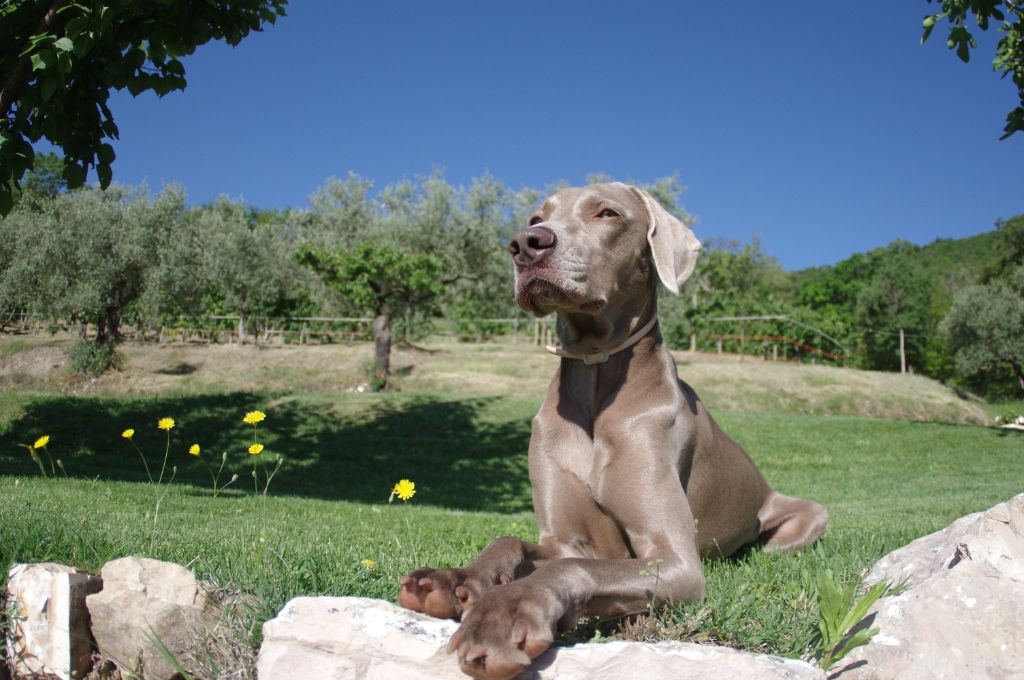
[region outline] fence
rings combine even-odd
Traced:
[[[160,327],[128,326],[122,329],[122,335],[131,340],[162,343],[237,344],[248,342],[259,345],[296,345],[352,343],[372,340],[372,317],[292,317],[280,319],[243,318],[238,315],[211,315],[190,320],[182,319]],[[842,366],[849,354],[847,348],[826,333],[789,317],[775,316],[711,317],[703,320],[715,324],[740,323],[740,333],[708,333],[690,335],[689,350],[757,356],[766,360],[801,361],[833,361]],[[536,319],[525,317],[507,318],[455,319],[432,319],[427,321],[430,327],[423,335],[439,336],[464,341],[484,341],[499,337],[517,344],[524,343],[540,346],[556,343],[555,318]],[[0,332],[35,333],[57,330],[75,330],[64,324],[34,322],[25,311],[0,312]],[[744,332],[743,325],[747,322],[768,322],[778,325],[800,327],[824,340],[818,344],[810,343],[793,333]],[[832,344],[828,350],[820,346],[825,340]]]

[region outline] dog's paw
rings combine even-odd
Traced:
[[[465,569],[433,569],[426,566],[416,570],[401,580],[398,601],[400,606],[435,617],[458,619],[466,614],[483,591],[482,582]]]
[[[558,598],[544,589],[524,587],[517,582],[490,589],[481,595],[472,609],[463,618],[462,624],[449,641],[448,653],[457,653],[461,670],[474,677],[489,680],[506,680],[519,674],[538,656],[548,649],[552,642],[556,625],[564,609]]]

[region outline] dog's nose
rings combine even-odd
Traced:
[[[516,233],[509,243],[509,249],[513,256],[514,262],[520,266],[524,266],[537,264],[549,254],[556,244],[556,235],[552,229],[538,225],[526,228]]]

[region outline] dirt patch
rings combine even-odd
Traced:
[[[7,387],[39,387],[56,382],[67,373],[68,363],[68,355],[65,348],[52,346],[37,346],[6,354],[0,361],[0,385]]]

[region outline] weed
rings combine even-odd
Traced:
[[[836,579],[831,570],[824,570],[819,574],[818,585],[819,609],[819,636],[815,655],[824,670],[829,670],[848,653],[857,647],[867,644],[879,629],[859,627],[868,610],[886,592],[888,581],[879,581],[865,591],[860,597],[856,597],[857,583],[851,583],[844,586]]]

